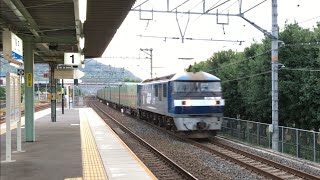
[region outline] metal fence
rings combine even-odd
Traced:
[[[299,129],[287,127],[279,126],[279,151],[285,153],[304,159],[316,162],[320,162],[320,133],[318,132]],[[248,143],[266,148],[272,148],[272,134],[269,130],[269,124],[250,121],[232,118],[225,117],[222,125],[222,129],[219,134],[226,137],[243,141]]]

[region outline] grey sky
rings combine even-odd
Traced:
[[[254,40],[258,41],[263,38],[263,34],[240,17],[229,17],[229,25],[225,25],[224,28],[216,23],[216,16],[207,16],[191,15],[189,21],[185,36],[191,38],[234,40],[245,40],[240,46],[239,43],[185,40],[184,44],[180,40],[176,40],[160,38],[147,38],[139,37],[138,35],[148,36],[171,37],[180,37],[180,34],[175,14],[153,13],[153,20],[139,20],[139,12],[130,12],[126,19],[118,30],[116,34],[106,50],[103,56],[108,57],[114,57],[103,60],[104,63],[127,68],[143,79],[150,77],[150,60],[137,59],[115,58],[118,57],[146,57],[147,55],[139,50],[141,48],[153,48],[153,63],[155,76],[159,76],[180,71],[195,61],[199,62],[208,58],[215,52],[228,49],[240,51],[251,44]],[[295,21],[305,28],[312,28],[320,18],[320,13],[318,9],[320,6],[320,0],[278,0],[278,22],[280,29],[283,28],[286,21],[290,23]],[[271,0],[266,0],[265,2],[246,13],[245,17],[270,32],[271,26]],[[239,0],[231,0],[218,8],[219,12],[225,13],[236,14],[239,12]],[[191,10],[200,12],[202,8],[201,0],[191,0],[177,10],[184,11]],[[141,9],[160,9],[165,10],[167,0],[150,0]],[[263,1],[264,0],[242,0],[242,11],[244,11]],[[183,32],[186,23],[188,19],[188,15],[178,15],[180,26]],[[214,5],[224,2],[226,0],[207,0],[206,7],[209,8]],[[170,3],[172,9],[186,0],[177,0]],[[183,61],[178,58],[195,58],[191,61]],[[142,13],[141,16],[145,18],[150,17],[150,13]],[[220,22],[226,21],[226,17],[219,17]],[[139,4],[145,0],[137,0],[136,5]],[[211,12],[215,13],[216,9]]]

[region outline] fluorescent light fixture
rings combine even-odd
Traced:
[[[79,17],[81,22],[84,23],[86,21],[87,7],[87,0],[79,0]]]
[[[80,43],[79,41],[80,45],[80,48],[83,49],[85,45],[85,38],[84,37],[80,37],[79,39]]]
[[[14,67],[19,68],[20,66],[14,63],[10,63],[8,64]]]

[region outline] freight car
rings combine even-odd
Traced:
[[[162,127],[175,131],[182,132],[190,138],[206,138],[215,135],[221,128],[223,118],[224,100],[222,96],[221,83],[220,79],[215,76],[205,72],[183,72],[162,77],[144,80],[140,83],[124,83],[109,85],[102,89],[98,90],[97,95],[98,99],[111,106],[121,109],[125,112],[144,120],[150,121]]]

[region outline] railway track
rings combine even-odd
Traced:
[[[320,180],[320,178],[315,176],[296,169],[291,168],[285,165],[279,163],[247,152],[242,150],[231,147],[215,141],[211,141],[204,145],[203,143],[193,142],[192,143],[197,146],[205,150],[214,154],[217,154],[222,157],[230,161],[240,165],[249,169],[268,178],[275,179],[287,179],[294,180],[303,179],[316,180]]]
[[[135,151],[135,153],[138,157],[144,161],[148,167],[155,175],[158,179],[198,179],[190,173],[185,170],[177,164],[171,160],[158,150],[148,143],[141,138],[128,128],[123,125],[100,108],[98,105],[91,101],[90,105],[106,122],[106,119],[110,119],[119,126],[124,131],[130,135],[137,143],[141,144],[141,145],[138,151]]]
[[[50,107],[50,103],[46,103],[41,105],[36,105],[35,108],[35,112],[46,109]],[[0,124],[5,123],[5,121],[6,113],[4,112],[2,112],[0,116]],[[24,110],[21,111],[21,116],[25,115],[24,114]]]
[[[187,142],[208,152],[223,158],[229,161],[239,165],[248,169],[267,178],[283,180],[285,179],[296,180],[301,179],[316,180],[320,180],[320,177],[315,176],[299,170],[283,165],[279,163],[259,156],[254,154],[249,153],[240,149],[237,149],[212,140],[209,142],[198,142],[194,140],[188,139],[175,133],[145,121],[145,122],[154,127],[161,130],[166,132],[174,136],[183,141]]]
[[[193,145],[214,155],[222,158],[228,160],[226,161],[232,162],[251,171],[255,173],[263,176],[269,179],[288,179],[292,180],[299,179],[312,179],[320,180],[320,178],[314,175],[298,170],[268,159],[262,157],[254,154],[249,153],[240,149],[238,149],[225,145],[214,140],[203,142],[199,142],[183,137],[176,133],[172,132],[146,121],[142,121],[158,129],[174,136],[180,140],[188,143]]]
[[[143,121],[154,127],[172,135],[179,139],[192,144],[208,152],[223,158],[248,169],[267,178],[276,179],[282,179],[280,180],[286,179],[295,180],[301,179],[316,180],[320,180],[320,178],[311,174],[295,169],[279,163],[242,150],[231,147],[215,141],[205,142],[200,143],[196,141],[189,139],[172,132],[146,121]]]
[[[267,178],[283,180],[296,180],[301,179],[316,180],[320,180],[320,177],[315,176],[299,170],[283,165],[279,163],[259,156],[254,154],[249,153],[240,149],[237,149],[212,140],[209,142],[198,142],[194,140],[188,139],[175,133],[162,128],[155,125],[149,122],[146,122],[152,126],[168,133],[174,136],[183,141],[187,142],[208,152],[223,158],[229,161],[239,165],[248,169]]]

